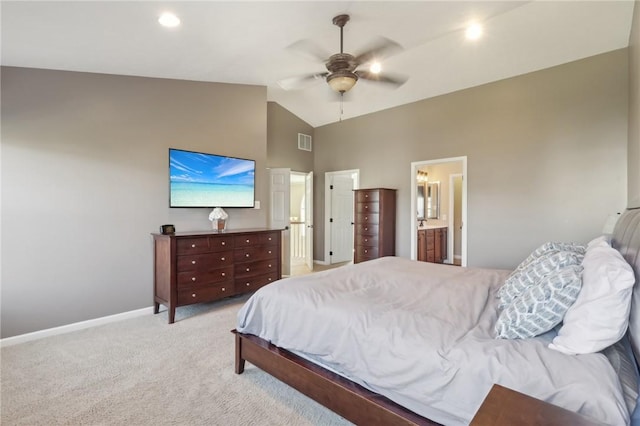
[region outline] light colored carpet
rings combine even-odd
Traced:
[[[249,296],[245,295],[219,302],[178,308],[174,325],[167,324],[167,311],[8,347],[1,348],[1,407],[0,424],[5,425],[318,425],[350,425],[344,419],[248,363],[244,373],[238,376],[234,372],[234,337],[229,331],[234,328],[237,311]]]

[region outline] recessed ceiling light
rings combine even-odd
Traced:
[[[163,26],[171,28],[174,27],[178,26],[180,23],[180,19],[174,14],[170,12],[163,12],[157,21]]]
[[[381,65],[379,62],[375,62],[371,64],[370,68],[370,72],[376,74],[377,74],[381,72]]]
[[[469,25],[466,29],[465,34],[466,38],[470,40],[476,40],[480,38],[483,30],[481,25],[476,23]]]

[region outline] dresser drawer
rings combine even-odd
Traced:
[[[219,282],[233,278],[233,266],[231,265],[227,267],[204,271],[195,271],[177,272],[177,283],[178,287],[193,286],[206,285]]]
[[[373,259],[378,257],[378,247],[373,247],[361,246],[357,245],[355,249],[356,253],[356,258],[363,259]]]
[[[265,245],[276,245],[279,239],[279,233],[277,232],[272,232],[268,233],[264,233],[259,235],[259,238],[260,244]]]
[[[223,267],[232,263],[233,251],[231,250],[222,251],[213,253],[183,255],[177,256],[177,271],[179,272],[200,270],[199,271],[212,269],[213,268]]]
[[[246,235],[234,236],[234,247],[237,248],[247,246],[251,246],[256,245],[260,243],[260,234],[248,234]]]
[[[247,277],[243,279],[236,279],[235,286],[236,291],[242,293],[250,291],[254,291],[261,287],[266,285],[277,280],[278,278],[276,271],[271,273],[251,277]]]
[[[356,215],[356,219],[357,223],[362,224],[378,224],[379,222],[379,214],[375,213],[357,213]]]
[[[379,191],[375,190],[371,190],[373,191],[357,191],[356,194],[356,201],[357,203],[366,202],[378,202],[379,200]]]
[[[379,241],[377,236],[375,235],[357,235],[356,238],[356,245],[364,247],[377,247]]]
[[[233,237],[224,235],[226,236],[210,236],[209,241],[210,251],[215,252],[229,250],[233,248]]]
[[[177,294],[177,301],[178,305],[185,305],[216,300],[235,294],[234,286],[232,281],[213,286],[197,286],[190,288],[178,289]]]
[[[236,279],[238,279],[265,274],[277,273],[278,269],[278,263],[276,258],[272,260],[266,260],[236,264],[234,272]]]
[[[206,253],[210,252],[209,238],[205,236],[203,237],[183,238],[177,239],[176,243],[177,255],[192,254],[197,254]]]
[[[234,250],[234,258],[235,262],[242,262],[258,260],[273,259],[277,258],[278,252],[277,254],[276,246],[268,245],[270,246],[257,246],[240,248]]]
[[[356,203],[356,213],[378,213],[379,211],[379,203]]]
[[[379,228],[377,224],[358,224],[356,227],[356,234],[358,235],[362,235],[377,236],[378,234]]]

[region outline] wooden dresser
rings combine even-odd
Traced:
[[[200,232],[184,232],[166,235],[160,234],[152,234],[154,239],[154,313],[158,313],[160,303],[168,307],[168,323],[174,323],[176,307],[197,303],[214,301],[226,297],[253,291],[269,283],[281,278],[281,231],[270,229],[246,229],[221,232],[206,231]]]
[[[447,227],[437,227],[439,228],[418,229],[418,251],[417,260],[436,263],[442,263],[447,257]]]
[[[376,188],[373,189],[363,189],[355,190],[354,226],[355,230],[354,241],[355,248],[354,257],[354,263],[357,263],[385,256],[395,256],[395,233],[396,211],[396,189]]]

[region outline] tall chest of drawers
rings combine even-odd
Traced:
[[[176,307],[203,302],[208,302],[252,291],[281,278],[281,231],[268,229],[228,230],[223,233],[207,232],[185,232],[166,235],[153,233],[154,243],[154,313],[158,313],[160,303],[168,307],[168,323],[174,323]]]
[[[355,228],[354,243],[354,264],[379,257],[395,255],[395,233],[396,211],[396,190],[384,188],[375,188],[373,189],[363,189],[355,190],[355,200],[354,223]]]

